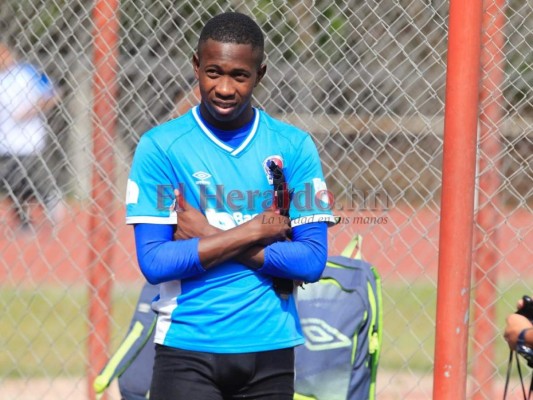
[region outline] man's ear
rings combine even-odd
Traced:
[[[256,80],[254,87],[258,85],[261,81],[265,75],[266,73],[267,68],[266,64],[261,64],[258,69],[257,71],[257,75]]]
[[[198,81],[199,77],[199,69],[200,65],[199,56],[197,52],[196,51],[193,55],[192,60],[193,68],[195,76],[195,77]]]

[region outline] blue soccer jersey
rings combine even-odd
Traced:
[[[203,122],[196,107],[181,117],[156,127],[143,135],[136,150],[128,182],[126,200],[127,206],[126,223],[176,224],[176,214],[171,210],[174,199],[173,189],[178,187],[190,204],[203,212],[211,225],[227,230],[249,220],[271,206],[273,194],[272,177],[268,165],[273,162],[283,169],[292,194],[289,212],[292,226],[319,221],[335,223],[330,211],[330,202],[316,148],[310,136],[297,128],[274,119],[264,112],[256,109],[252,127],[247,137],[235,149],[217,138]],[[155,341],[160,344],[189,350],[219,353],[234,353],[263,351],[295,346],[304,342],[293,295],[284,300],[273,291],[270,277],[260,274],[233,260],[229,260],[198,275],[185,279],[160,283],[160,295],[152,305],[158,316]]]

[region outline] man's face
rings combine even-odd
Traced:
[[[193,60],[194,71],[199,84],[202,101],[203,111],[208,111],[202,114],[211,124],[222,129],[235,129],[247,123],[252,117],[253,113],[251,102],[253,91],[266,72],[266,66],[260,64],[260,56],[257,51],[253,51],[252,46],[247,44],[222,43],[210,39],[200,46],[198,53],[194,55]]]

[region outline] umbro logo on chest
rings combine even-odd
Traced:
[[[192,174],[192,176],[197,179],[196,183],[198,185],[208,185],[212,182],[208,181],[209,178],[211,178],[211,174],[208,173],[203,171],[198,171]]]

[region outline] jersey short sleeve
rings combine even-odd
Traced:
[[[333,205],[333,199],[331,194],[327,189],[323,174],[318,152],[314,143],[310,136],[306,135],[299,147],[298,151],[293,159],[287,167],[289,188],[292,192],[289,213],[291,220],[291,225],[296,226],[307,223],[316,222],[325,222],[329,225],[335,225],[336,219],[332,214],[331,209]]]
[[[173,189],[177,187],[177,179],[173,174],[169,160],[161,149],[152,139],[149,134],[145,134],[140,140],[135,152],[127,184],[126,195],[126,224],[142,223],[165,224],[172,224],[176,222],[175,213],[171,209],[174,199]]]

